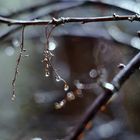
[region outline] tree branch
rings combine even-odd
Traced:
[[[51,6],[51,9],[50,7],[48,11],[48,7],[45,13],[37,14],[38,13],[33,14],[36,15],[32,17],[32,20],[35,19],[39,18],[44,17],[49,14],[56,12],[60,12],[65,10],[70,9],[77,7],[90,6],[102,6],[107,8],[111,8],[119,10],[128,12],[132,14],[135,14],[136,13],[135,10],[131,10],[118,4],[119,5],[117,5],[113,3],[104,2],[100,2],[95,0],[94,1],[88,0],[87,1],[77,2],[60,2],[53,4],[49,5]],[[0,38],[0,40],[2,40],[13,33],[14,32],[19,31],[17,30],[21,29],[21,26],[17,26],[19,27],[15,27],[3,33],[1,33]],[[18,13],[22,14],[22,12],[23,14],[25,9],[21,9],[23,10],[20,10],[10,15],[6,15],[5,17],[9,17],[8,18],[16,15],[20,15]],[[38,9],[38,7],[33,6],[28,8],[27,8],[30,12],[30,8],[32,9],[32,7],[33,7],[34,9],[34,7]],[[42,8],[41,5],[43,4],[40,4],[39,8]],[[47,6],[45,2],[44,5],[46,5]]]
[[[38,25],[54,25],[56,26],[67,23],[83,23],[83,24],[91,22],[101,22],[114,21],[127,20],[132,22],[133,21],[140,21],[140,15],[120,15],[122,16],[118,15],[115,14],[115,13],[111,16],[95,17],[75,17],[77,18],[69,17],[61,17],[57,19],[56,18],[52,18],[52,20],[28,20],[30,21],[22,20],[16,20],[8,18],[2,17],[0,17],[0,22],[5,24],[12,25],[22,25],[27,26],[31,25],[29,26]]]
[[[25,52],[24,47],[24,30],[25,28],[24,25],[21,33],[21,38],[20,51],[19,55],[17,59],[17,63],[15,69],[14,77],[12,81],[12,98],[10,99],[14,100],[16,96],[15,93],[15,88],[16,84],[15,86],[16,82],[17,76],[19,72],[19,67],[22,57],[24,50]]]
[[[83,118],[80,122],[78,126],[76,128],[65,140],[76,140],[80,134],[84,129],[87,123],[92,119],[93,119],[102,106],[106,104],[112,96],[115,93],[120,90],[121,87],[124,83],[131,75],[134,71],[140,67],[140,53],[138,53],[128,64],[125,68],[124,68],[115,76],[110,84],[108,83],[105,83],[104,88],[105,88],[104,93],[100,94],[93,103],[88,109],[85,114]],[[109,84],[109,87],[108,85]]]

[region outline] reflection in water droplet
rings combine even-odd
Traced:
[[[57,102],[54,104],[55,108],[56,109],[60,109],[61,108],[60,103]]]
[[[64,98],[61,102],[60,100],[60,103],[56,102],[55,105],[55,109],[60,109],[65,105],[66,101]]]
[[[50,41],[49,44],[49,48],[47,48],[51,51],[55,50],[56,46],[56,43],[54,41]]]
[[[14,101],[16,96],[14,95],[16,94],[13,94],[11,100]]]
[[[65,83],[64,86],[64,91],[68,91],[69,87],[67,83]]]
[[[46,64],[46,68],[49,68],[49,64]]]
[[[60,76],[56,76],[55,78],[56,82],[57,82],[61,81],[61,77]]]
[[[50,76],[50,72],[48,71],[47,72],[46,70],[45,77],[49,77]]]
[[[70,101],[75,100],[75,96],[72,91],[70,92],[68,92],[67,95],[67,100]]]
[[[126,67],[125,64],[121,63],[117,66],[119,69],[122,69]]]
[[[60,103],[60,106],[63,107],[65,105],[66,101],[64,98]]]

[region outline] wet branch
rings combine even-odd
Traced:
[[[30,21],[22,20],[16,20],[8,18],[2,17],[0,17],[0,22],[6,24],[10,26],[11,25],[22,25],[27,26],[31,25],[29,26],[38,25],[54,25],[56,26],[67,23],[83,23],[83,24],[91,22],[103,22],[114,21],[127,20],[132,22],[133,21],[140,21],[140,15],[134,14],[136,15],[116,15],[115,13],[111,16],[95,17],[75,17],[77,18],[69,17],[61,17],[57,19],[55,18],[50,19],[52,20],[28,20]]]
[[[56,0],[56,3],[51,2],[48,4],[46,4],[46,2],[43,4],[42,3],[37,6],[36,4],[36,6],[32,6],[24,9],[24,8],[15,12],[12,13],[8,15],[3,16],[1,15],[3,17],[11,18],[11,17],[20,15],[21,14],[29,12],[33,10],[33,11],[38,9],[43,8],[43,7],[47,9],[45,12],[46,13],[33,13],[33,18],[32,16],[31,20],[41,18],[46,16],[46,15],[55,13],[64,11],[65,10],[71,9],[77,7],[82,7],[91,5],[96,6],[102,6],[106,8],[111,8],[123,11],[128,12],[132,14],[136,14],[135,9],[133,10],[131,10],[118,4],[117,5],[113,3],[109,2],[110,3],[106,2],[102,2],[94,0],[94,1],[89,0],[85,1],[73,2],[69,2],[63,3],[65,2],[59,2]],[[19,30],[23,26],[19,26],[15,27],[11,29],[11,28],[4,32],[0,34],[0,40],[3,40],[4,39],[13,33]],[[45,5],[48,6],[48,5],[52,7],[50,9],[49,7],[49,11],[48,8],[44,7],[45,6]]]
[[[66,138],[65,140],[76,140],[80,134],[84,129],[87,123],[92,119],[93,119],[102,106],[106,104],[112,96],[115,93],[120,90],[121,87],[124,83],[135,71],[137,69],[140,67],[140,53],[138,53],[126,66],[126,67],[121,70],[113,79],[111,83],[106,83],[104,86],[104,93],[100,94],[95,100],[91,106],[90,105],[88,109],[85,113],[83,118],[79,123],[75,130],[73,130],[71,134],[67,137]]]
[[[17,76],[19,72],[19,67],[24,50],[25,52],[24,45],[24,30],[25,28],[24,25],[21,33],[21,38],[20,51],[19,56],[18,56],[16,65],[15,70],[14,77],[12,81],[12,100],[16,99],[15,98],[15,89]]]

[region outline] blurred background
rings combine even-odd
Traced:
[[[30,57],[22,57],[19,69],[20,73],[17,78],[16,85],[16,97],[15,101],[11,101],[12,81],[14,75],[16,63],[20,50],[21,26],[8,26],[0,23],[0,140],[61,140],[70,133],[77,124],[86,110],[101,92],[100,81],[106,81],[110,82],[117,72],[119,71],[118,64],[122,63],[127,64],[130,60],[140,49],[140,41],[137,35],[137,31],[140,30],[139,22],[119,21],[116,22],[92,23],[83,24],[73,23],[62,25],[54,29],[50,38],[49,48],[54,55],[52,62],[53,66],[61,77],[67,81],[69,88],[66,92],[64,89],[64,82],[56,80],[54,72],[50,69],[50,76],[45,78],[44,67],[42,62],[44,46],[46,42],[45,31],[46,26],[30,26],[25,28],[25,35],[24,46],[27,51],[23,54],[28,54]],[[102,16],[113,15],[113,13],[126,15],[140,13],[140,0],[120,0],[116,1],[110,0],[54,0],[39,0],[41,1],[27,0],[22,1],[16,0],[0,0],[0,15],[10,18],[27,20],[36,19],[50,19],[53,17],[79,17]],[[90,122],[79,139],[83,140],[140,140],[140,114],[139,110],[140,106],[140,85],[139,81],[140,73],[138,70],[124,85],[120,92],[115,94],[106,107],[103,107],[94,120]],[[66,104],[60,109],[56,109],[56,103]],[[51,26],[47,26],[47,30],[51,30]],[[70,99],[65,98],[70,95]]]

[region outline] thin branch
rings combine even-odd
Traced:
[[[32,16],[31,20],[44,17],[49,14],[51,14],[55,12],[59,12],[70,9],[77,7],[90,6],[102,6],[107,8],[111,8],[119,10],[128,12],[132,14],[136,14],[135,10],[131,10],[122,6],[123,5],[117,5],[113,3],[104,2],[100,2],[95,0],[94,1],[88,0],[87,1],[73,2],[59,2],[55,4],[50,5],[51,7],[50,9],[49,7],[49,11],[47,7],[47,11],[46,9],[45,13],[40,12],[42,13],[41,14],[35,13],[33,17]],[[21,26],[17,26],[19,27],[15,27],[11,29],[10,29],[7,31],[3,33],[1,33],[0,38],[0,40],[2,40],[9,36],[10,35],[14,32],[19,31],[17,30],[21,29]],[[17,12],[18,14],[18,11]]]
[[[78,126],[76,128],[65,140],[76,140],[80,134],[84,129],[86,125],[90,120],[94,118],[97,113],[99,112],[100,108],[106,104],[112,96],[115,93],[120,90],[121,87],[124,83],[135,71],[137,69],[140,67],[140,53],[138,53],[126,66],[125,68],[124,68],[115,76],[110,84],[109,83],[105,83],[104,88],[105,88],[104,93],[100,94],[93,103],[88,109],[85,114],[83,118],[80,122]]]
[[[46,42],[44,50],[44,58],[42,62],[44,62],[45,66],[45,75],[47,78],[50,74],[49,69],[51,68],[53,73],[54,73],[56,81],[58,82],[61,81],[64,83],[64,89],[66,92],[69,88],[69,87],[66,81],[58,74],[56,69],[54,67],[51,61],[51,60],[54,55],[53,54],[49,49],[49,40],[53,31],[54,30],[56,26],[54,25],[53,25],[48,33],[45,32],[46,38]]]
[[[32,20],[45,17],[46,16],[55,12],[60,12],[67,9],[67,10],[71,8],[77,7],[79,4],[80,3],[76,4],[78,3],[58,3],[51,5],[45,12],[44,14],[44,12],[40,14],[40,11],[39,13],[35,13],[33,17],[32,15],[31,21]],[[21,29],[23,27],[21,26],[16,26],[18,27],[14,27],[7,30],[7,31],[0,34],[0,40],[3,40],[4,39],[15,32]]]
[[[50,19],[52,20],[33,20],[29,21],[23,20],[16,20],[3,17],[0,17],[0,22],[5,24],[12,25],[22,25],[26,26],[33,25],[31,26],[36,25],[54,25],[56,26],[67,23],[81,23],[85,24],[83,23],[96,22],[101,22],[114,21],[127,20],[132,22],[133,21],[140,21],[140,15],[120,15],[122,16],[114,14],[111,16],[95,17],[78,17],[74,18],[72,17],[61,17],[57,19],[55,18]]]
[[[14,77],[12,81],[12,100],[16,99],[15,98],[15,89],[17,76],[19,72],[19,66],[22,56],[23,52],[25,51],[24,48],[24,31],[25,27],[24,25],[21,33],[21,40],[20,51],[17,61],[15,71]]]

